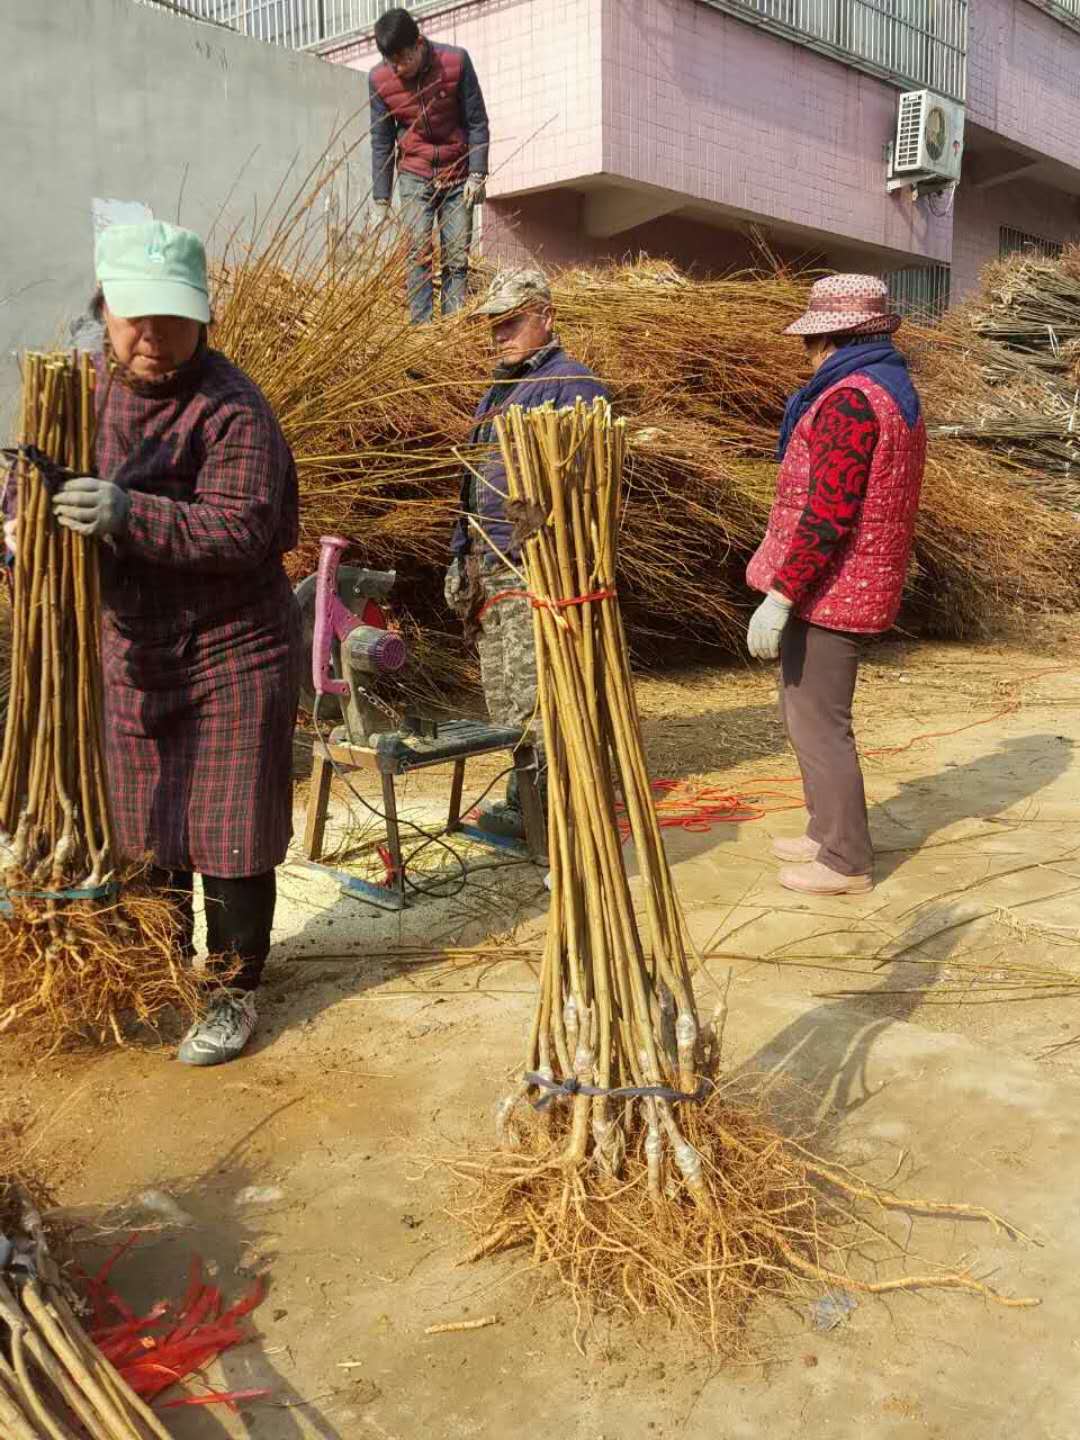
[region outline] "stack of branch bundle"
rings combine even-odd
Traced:
[[[22,1183],[0,1176],[0,1431],[6,1440],[170,1440],[169,1432],[103,1356],[78,1319],[49,1248],[39,1212]]]
[[[932,437],[973,441],[1010,467],[1014,482],[1031,490],[1044,504],[1072,513],[1080,512],[1080,248],[1073,248],[1055,260],[1018,255],[987,267],[979,294],[947,315],[931,346],[925,347],[920,363],[932,378],[926,388],[934,407]]]
[[[127,1015],[148,1023],[169,1005],[194,1014],[197,989],[177,958],[175,913],[166,900],[141,890],[136,877],[119,873],[115,862],[103,747],[100,642],[99,554],[98,545],[56,524],[51,505],[52,490],[65,473],[92,473],[94,448],[94,371],[88,358],[63,354],[25,356],[21,440],[14,475],[18,516],[9,698],[0,768],[0,1028],[17,1027],[49,1046],[85,1033],[121,1040]]]
[[[301,482],[303,545],[290,562],[296,577],[315,568],[320,533],[343,533],[355,541],[364,564],[397,567],[409,625],[447,629],[441,583],[455,511],[473,410],[491,374],[486,328],[463,315],[418,328],[406,324],[406,249],[390,223],[312,248],[301,239],[313,196],[299,199],[269,238],[227,252],[218,270],[215,342],[254,377],[273,404],[297,458]],[[774,446],[785,397],[808,378],[802,347],[780,332],[804,308],[809,278],[782,271],[697,281],[666,264],[643,260],[553,275],[559,334],[567,349],[601,374],[629,428],[629,491],[620,546],[620,587],[634,651],[646,661],[671,654],[673,639],[739,654],[750,598],[744,583],[745,564],[764,528],[775,482]],[[1079,536],[1059,528],[1052,549],[1042,543],[1046,511],[1021,460],[955,438],[934,448],[916,546],[908,624],[956,635],[983,634],[1015,606],[1066,608],[1074,603]],[[930,414],[955,421],[951,402],[963,378],[932,358],[922,382]],[[911,327],[903,340],[934,356],[935,334]],[[949,336],[941,342],[946,355],[958,356],[960,343]],[[948,397],[939,404],[932,390],[940,382]]]
[[[497,1107],[497,1151],[450,1161],[463,1186],[461,1212],[477,1235],[473,1258],[524,1245],[569,1288],[582,1323],[595,1307],[642,1315],[657,1311],[688,1323],[718,1352],[736,1348],[748,1304],[757,1293],[834,1285],[869,1293],[939,1286],[1002,1299],[964,1270],[869,1278],[848,1264],[864,1245],[899,1263],[901,1245],[888,1246],[882,1213],[901,1208],[991,1219],[985,1210],[898,1200],[819,1160],[719,1085],[723,1003],[703,1027],[693,989],[690,942],[665,855],[647,772],[616,582],[628,426],[598,400],[591,409],[511,411],[498,426],[519,533],[525,537],[522,582],[532,598],[540,699],[549,763],[549,843],[552,897],[537,1002],[518,1082]],[[620,825],[625,813],[633,836],[645,919],[638,921]],[[536,1123],[520,1123],[529,1098],[541,1107]]]
[[[997,363],[1006,367],[1010,355],[1025,356],[1028,362],[1053,375],[1062,377],[1074,384],[1080,382],[1080,246],[1072,246],[1056,258],[1017,255],[988,268],[983,277],[983,296],[976,302],[973,323],[978,334],[995,342],[1004,352]]]

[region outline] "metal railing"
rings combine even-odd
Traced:
[[[392,6],[393,0],[137,0],[186,17],[224,26],[255,39],[292,48],[315,47],[371,30],[377,17]],[[453,9],[472,0],[398,0],[409,10],[419,15],[429,11]]]
[[[829,55],[859,69],[910,88],[926,88],[961,102],[966,96],[967,0],[704,0],[709,5]],[[1068,5],[1080,5],[1080,0],[1057,0]]]
[[[912,88],[929,88],[952,99],[963,100],[966,80],[967,0],[703,0],[710,5],[830,55],[860,69]],[[296,48],[320,46],[371,30],[377,17],[391,6],[392,0],[138,0],[198,19],[217,23],[263,41]],[[473,0],[403,0],[404,6],[416,14],[456,8]],[[1080,12],[1080,0],[1034,0],[1052,9]]]
[[[1063,243],[1013,228],[1002,226],[999,231],[999,258],[1004,259],[1016,254],[1021,254],[1032,258],[1054,260],[1060,258],[1064,249]]]
[[[940,319],[950,305],[951,273],[949,265],[937,264],[923,267],[910,267],[888,273],[884,276],[894,308],[904,315],[923,322],[933,323]]]
[[[1080,28],[1080,0],[1032,0],[1036,5],[1067,25],[1076,28]]]

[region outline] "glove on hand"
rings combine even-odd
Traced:
[[[9,519],[4,521],[3,528],[3,534],[4,544],[8,553],[13,557],[16,553],[16,548],[17,528],[18,524],[17,519]]]
[[[470,174],[465,184],[463,192],[463,198],[465,205],[471,209],[484,201],[486,192],[486,176],[481,174]]]
[[[792,613],[793,603],[778,593],[770,591],[752,615],[747,632],[747,643],[750,654],[759,659],[773,659],[778,657],[782,633]]]
[[[53,509],[58,523],[84,536],[100,537],[121,535],[126,527],[130,506],[130,498],[128,493],[110,481],[88,476],[78,476],[61,486],[53,498]]]
[[[468,586],[468,580],[465,560],[459,556],[454,559],[446,571],[444,582],[444,600],[450,610],[454,611],[459,610],[465,597]]]

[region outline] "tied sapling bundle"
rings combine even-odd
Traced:
[[[95,410],[93,367],[88,357],[65,354],[25,356],[21,443],[11,455],[17,510],[9,699],[0,769],[0,1031],[17,1025],[53,1045],[79,1032],[122,1039],[122,1019],[127,1013],[149,1023],[168,1005],[194,1014],[197,986],[178,961],[173,906],[139,887],[137,874],[121,875],[114,852],[102,732],[101,612],[98,544],[60,526],[53,515],[52,494],[66,476],[93,471]]]
[[[524,1244],[569,1287],[582,1322],[594,1306],[688,1319],[716,1351],[732,1348],[749,1300],[759,1291],[836,1286],[867,1292],[940,1286],[1001,1298],[968,1272],[944,1271],[867,1279],[847,1263],[870,1244],[903,1258],[877,1215],[860,1218],[860,1209],[925,1211],[995,1220],[977,1207],[900,1200],[819,1159],[719,1083],[723,1003],[707,1025],[700,1022],[692,980],[699,967],[670,875],[652,799],[615,580],[627,435],[604,401],[590,408],[511,410],[496,422],[522,561],[519,581],[533,608],[541,712],[549,770],[550,915],[536,1007],[519,1082],[497,1107],[497,1152],[450,1163],[473,1192],[461,1209],[478,1237],[470,1259]],[[634,842],[644,914],[640,925],[621,842],[627,826]],[[530,1099],[536,1114],[524,1135],[518,1120]]]

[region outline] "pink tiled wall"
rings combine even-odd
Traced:
[[[488,193],[493,196],[556,184],[600,171],[601,161],[601,19],[603,0],[486,0],[422,19],[424,32],[433,40],[464,47],[470,52],[481,82],[492,123],[491,177]],[[366,71],[379,60],[372,47],[354,45],[330,54],[328,58]]]
[[[1028,0],[974,0],[969,9],[968,115],[971,121],[1006,138],[1080,170],[1080,32],[1053,18]]]
[[[642,255],[670,260],[682,267],[703,274],[728,272],[751,265],[755,255],[749,235],[676,216],[663,217],[604,240],[590,238],[583,229],[581,195],[569,189],[543,193],[490,202],[484,212],[483,250],[486,256],[503,264],[536,264],[551,267],[619,260]],[[779,258],[795,262],[820,258],[819,253],[779,246],[774,248]]]
[[[1016,181],[980,191],[961,185],[956,194],[952,271],[952,296],[957,301],[976,288],[982,267],[999,256],[1000,227],[1014,228],[1043,239],[1060,242],[1080,242],[1080,202],[1055,189],[1022,181]]]
[[[925,206],[885,194],[883,147],[894,130],[896,93],[891,87],[735,20],[696,0],[485,0],[423,20],[427,35],[469,49],[482,81],[492,121],[492,176],[485,242],[574,260],[639,248],[647,236],[632,231],[598,247],[570,224],[578,203],[571,195],[550,196],[539,208],[520,199],[529,192],[586,180],[600,173],[678,191],[686,200],[723,206],[729,220],[773,219],[825,234],[838,246],[872,245],[904,257],[948,258],[949,224],[935,220]],[[351,46],[330,57],[363,70],[376,62],[371,47]],[[651,237],[680,229],[676,221],[645,227]],[[733,243],[718,236],[699,258]],[[697,252],[685,234],[675,250]],[[814,248],[810,237],[794,248]]]
[[[886,196],[883,148],[895,132],[896,89],[692,0],[604,0],[603,164],[605,171],[676,190],[730,208],[778,219],[913,256],[947,259],[950,224],[935,218],[924,203],[913,205],[907,195]]]

